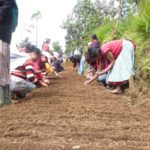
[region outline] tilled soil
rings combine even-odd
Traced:
[[[63,77],[60,79],[51,79],[52,84],[47,88],[38,88],[21,101],[16,101],[11,105],[0,106],[0,150],[70,150],[74,149],[85,150],[150,150],[150,107],[148,99],[140,99],[136,102],[132,102],[128,94],[114,95],[110,94],[102,85],[96,82],[88,86],[84,86],[85,77],[79,75],[74,71],[71,70],[71,65],[65,65],[65,71],[61,73]]]

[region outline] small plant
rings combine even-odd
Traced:
[[[123,99],[124,102],[128,103],[132,103],[132,102],[131,98],[124,96]]]
[[[145,103],[145,101],[141,100],[139,102],[134,105],[134,108],[139,106]]]

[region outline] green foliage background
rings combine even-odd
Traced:
[[[117,31],[115,35],[113,35],[114,39],[129,39],[135,42],[137,48],[135,52],[135,58],[136,80],[140,90],[145,93],[149,93],[150,94],[149,90],[150,86],[150,0],[145,0],[147,1],[141,0],[142,1],[136,0],[123,0],[122,14],[120,19],[119,21],[119,25]],[[70,32],[66,32],[68,33],[66,37],[66,43],[67,51],[72,50],[76,47],[80,46],[81,47],[87,47],[87,44],[91,41],[90,37],[91,33],[95,33],[97,36],[101,44],[110,41],[112,38],[112,33],[115,27],[116,22],[116,18],[114,17],[117,12],[115,7],[113,6],[114,2],[117,2],[117,0],[111,0],[109,4],[105,4],[100,0],[96,0],[96,1],[93,6],[94,7],[90,6],[90,8],[96,10],[96,11],[91,20],[90,19],[91,16],[87,14],[82,16],[81,18],[87,17],[87,24],[91,24],[89,30],[85,23],[86,30],[85,31],[83,27],[83,32],[75,32],[76,30],[75,26],[76,22],[72,23],[72,27],[74,27],[74,31],[75,35]],[[82,22],[79,23],[77,27],[82,26]],[[80,3],[84,3],[85,0],[78,0],[81,2]],[[71,36],[73,36],[71,35],[79,37],[77,39],[72,37]],[[64,22],[64,25],[68,25],[69,28],[70,26],[66,23],[68,22]],[[82,8],[82,12],[85,12],[84,11],[81,5],[80,4],[80,8]],[[97,20],[97,25],[93,20]],[[78,5],[77,3],[76,8],[77,9],[79,4]],[[77,14],[74,11],[73,14]],[[64,29],[69,29],[64,27]],[[89,4],[90,3],[89,1],[87,0]],[[69,46],[72,45],[72,47]],[[70,39],[69,36],[71,37]],[[79,40],[80,42],[77,41]]]

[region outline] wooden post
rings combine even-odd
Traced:
[[[4,104],[3,89],[3,88],[4,87],[0,86],[0,105]]]
[[[11,104],[11,98],[10,94],[9,85],[5,85],[7,86],[2,87],[4,86],[0,86],[0,105],[7,104]]]
[[[132,98],[136,98],[137,96],[137,90],[135,86],[134,79],[133,75],[131,75],[129,79],[129,84],[130,94]]]
[[[4,104],[11,104],[11,96],[10,89],[9,85],[5,85],[7,86],[3,87],[4,100]]]
[[[7,104],[11,104],[11,96],[10,89],[9,85],[4,85],[6,86],[0,86],[0,105]],[[8,48],[8,54],[7,52],[8,57],[8,61],[7,59],[8,65],[8,69],[10,72],[10,51]]]

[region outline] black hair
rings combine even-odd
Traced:
[[[30,53],[35,52],[36,54],[36,55],[40,56],[41,54],[40,50],[35,46],[30,44],[27,44],[26,47],[25,51],[27,52],[25,53]]]
[[[96,64],[96,61],[91,60],[91,63],[89,63],[93,66],[97,65]]]
[[[92,33],[91,38],[97,40],[98,42],[98,39],[96,35],[97,34],[93,34]]]
[[[73,58],[75,57],[72,56],[68,58],[70,59],[68,60],[73,61]]]
[[[45,41],[45,43],[49,43],[50,41],[50,39],[48,37]]]
[[[88,51],[87,51],[90,58],[91,59],[96,57],[98,55],[96,54],[101,54],[100,46],[95,46],[88,48]]]

